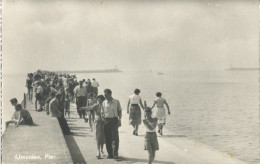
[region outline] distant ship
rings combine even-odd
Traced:
[[[233,66],[229,67],[229,68],[225,70],[228,71],[253,71],[254,69],[254,71],[258,70],[259,72],[259,68],[250,68],[236,67],[231,67]]]
[[[163,75],[163,72],[158,72],[158,75]]]
[[[54,71],[57,73],[116,73],[123,72],[117,68],[117,67],[116,65],[114,69],[95,70],[81,70],[67,71]]]

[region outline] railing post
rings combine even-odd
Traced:
[[[26,93],[24,93],[24,108],[26,108]]]

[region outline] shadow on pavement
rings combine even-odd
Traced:
[[[71,155],[73,163],[87,164],[86,163],[86,162],[76,142],[73,136],[71,135],[64,135],[65,140]]]
[[[121,162],[132,163],[137,163],[141,162],[144,163],[148,163],[148,159],[142,159],[132,158],[120,157],[118,161],[117,159],[117,162]],[[164,164],[174,164],[174,162],[164,161],[154,160],[153,163]]]
[[[188,137],[185,135],[164,135],[160,137],[166,137],[164,138],[171,137]]]

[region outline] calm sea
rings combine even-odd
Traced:
[[[114,73],[106,74],[102,73],[98,74],[78,74],[78,79],[92,79],[94,76],[100,84],[99,92],[103,93],[103,89],[108,88],[112,89],[113,97],[119,99],[124,110],[126,110],[128,96],[132,94],[135,88],[140,88],[142,99],[147,101],[148,105],[151,106],[155,97],[155,93],[158,91],[162,92],[163,96],[169,103],[172,114],[167,117],[167,121],[166,128],[178,134],[181,134],[229,154],[248,163],[259,163],[259,71],[212,71],[210,72],[166,72],[162,75],[158,75],[157,72],[132,72]],[[9,99],[16,96],[21,102],[25,87],[25,79],[26,75],[17,75],[15,76],[3,76],[4,80],[3,99],[3,122],[9,119],[14,109],[9,104]]]

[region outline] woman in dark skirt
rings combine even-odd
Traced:
[[[138,128],[141,123],[141,111],[140,107],[141,106],[143,110],[144,108],[144,107],[142,103],[141,97],[139,95],[140,91],[139,89],[135,89],[134,94],[130,96],[129,95],[129,99],[127,107],[127,113],[129,113],[129,122],[134,128],[133,135],[138,135]],[[129,111],[129,107],[130,109],[130,114]],[[140,103],[140,106],[139,105]]]
[[[104,122],[102,118],[102,113],[101,108],[102,104],[105,99],[106,98],[102,95],[98,95],[100,96],[97,96],[97,103],[91,106],[87,106],[86,109],[87,111],[91,111],[91,110],[95,111],[96,116],[95,119],[95,124],[96,136],[96,140],[97,144],[98,152],[96,156],[97,159],[101,159],[101,154],[104,154],[103,150],[103,146],[105,143],[104,125]]]

